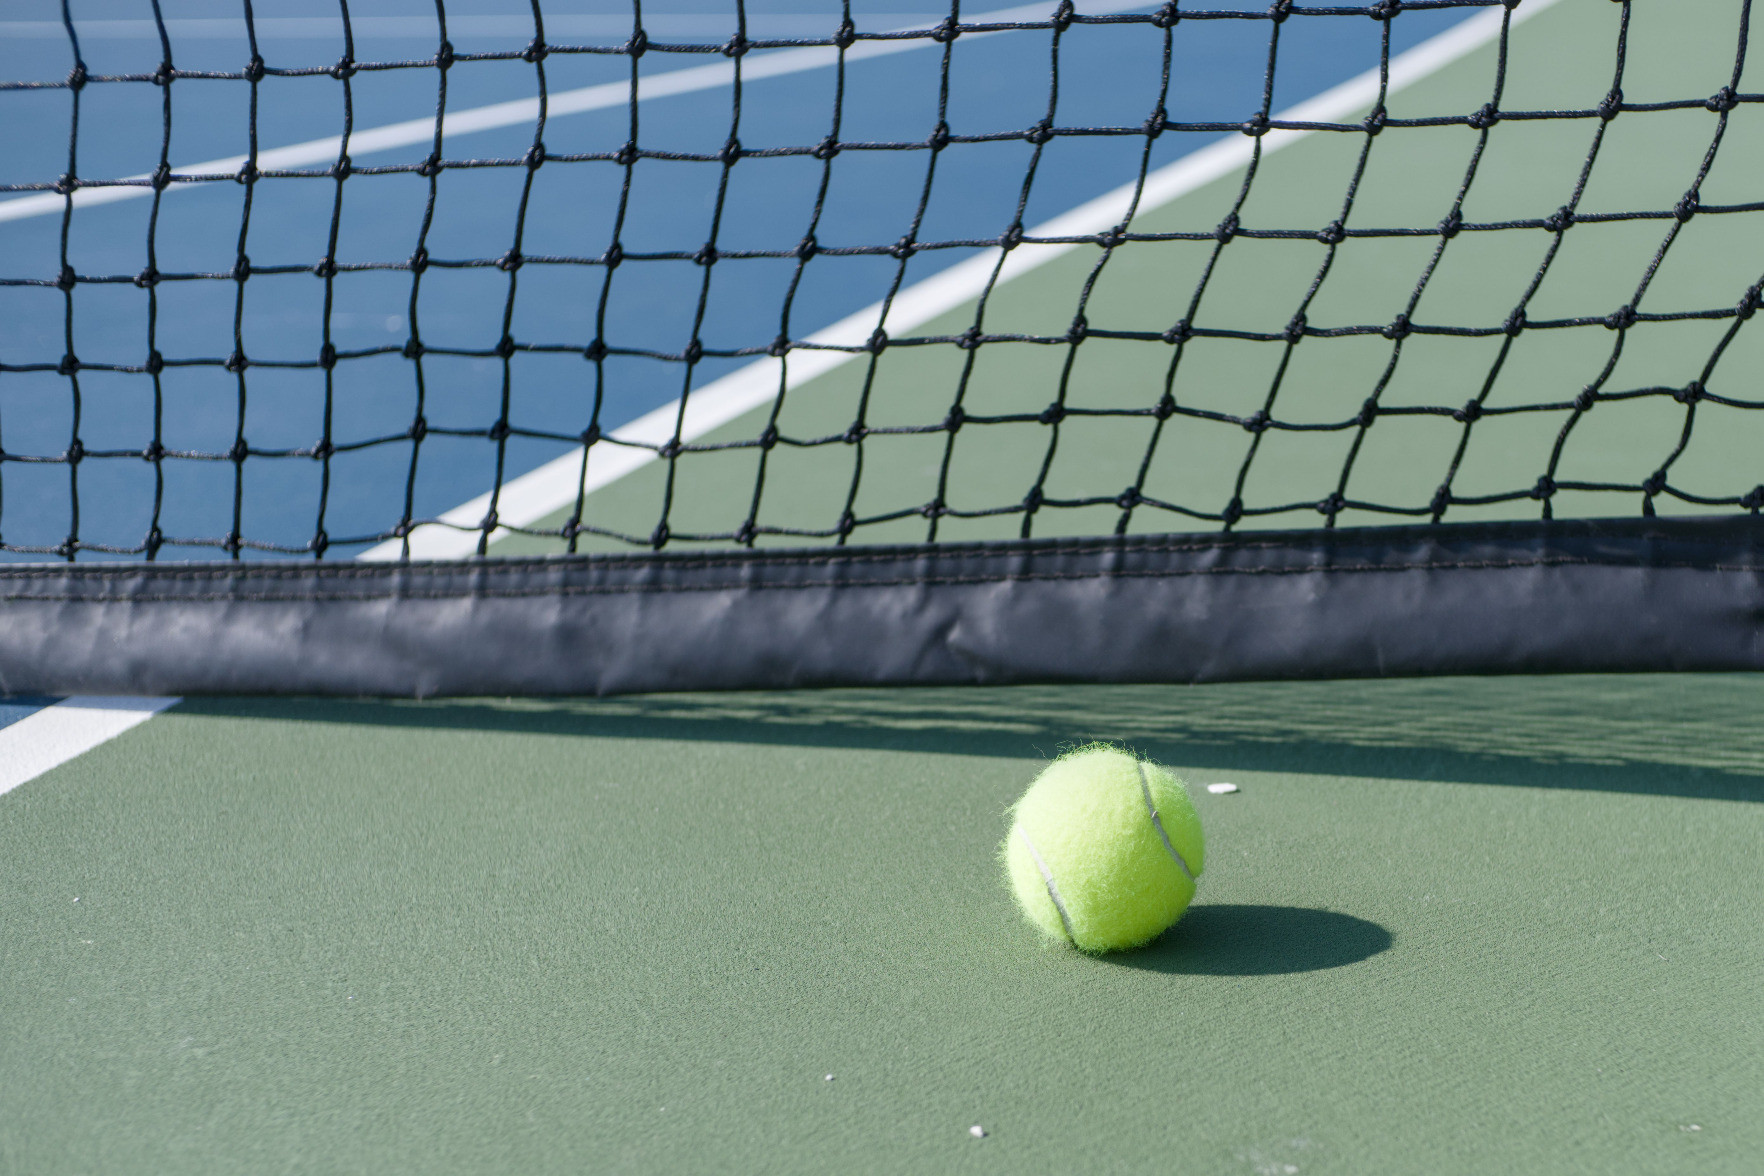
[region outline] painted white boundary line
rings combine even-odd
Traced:
[[[536,122],[541,108],[537,97],[504,102],[447,113],[441,121],[444,138]],[[641,76],[636,87],[639,101],[731,86],[736,72],[731,61]],[[742,65],[743,83],[834,66],[840,57],[835,46],[775,50],[752,54]],[[348,137],[347,152],[353,158],[369,153],[433,142],[436,119],[425,117],[359,131]],[[553,94],[545,105],[548,119],[622,106],[631,98],[628,80],[582,87]],[[343,136],[332,136],[258,152],[256,166],[261,170],[282,170],[336,162],[345,149]],[[51,192],[0,201],[0,222],[62,213],[68,202],[64,195]],[[939,44],[924,38],[894,41],[860,41],[845,52],[847,63],[888,56]],[[76,209],[147,197],[151,186],[79,188],[71,197]],[[986,24],[1049,19],[1055,5],[1051,0],[967,17],[963,23]],[[173,168],[172,176],[198,177],[236,174],[250,157],[236,155]],[[1143,5],[1091,7],[1081,4],[1083,12],[1127,11]],[[138,183],[152,180],[151,172],[124,178]],[[963,39],[997,34],[977,32],[965,34]],[[193,186],[173,184],[167,193]]]
[[[764,358],[689,393],[683,417],[678,398],[609,433],[616,440],[660,447],[674,438],[677,421],[681,441],[691,441],[772,400],[782,388],[791,390],[856,358],[852,352],[792,351],[786,373],[783,359]],[[497,499],[498,521],[514,526],[526,526],[574,503],[579,489],[588,494],[657,459],[653,449],[601,444],[595,447],[584,478],[579,448],[505,483]],[[900,292],[890,309],[885,327],[890,336],[904,333],[979,296],[1000,259],[995,248],[957,264]],[[1255,143],[1247,136],[1218,141],[1148,175],[1140,202],[1142,211],[1160,206],[1249,164]],[[1389,89],[1393,93],[1432,74],[1497,38],[1504,10],[1493,7],[1391,59]],[[1129,183],[1032,229],[1030,237],[1091,236],[1121,224],[1130,210],[1135,185]],[[1379,73],[1374,69],[1281,112],[1278,119],[1301,122],[1337,122],[1377,100]],[[414,529],[409,538],[412,559],[456,559],[474,554],[480,533],[431,524]],[[807,338],[813,344],[856,346],[871,338],[883,310],[880,301]],[[1078,248],[1071,244],[1024,244],[1009,253],[998,279],[1002,284]],[[485,492],[438,517],[454,527],[477,527],[486,516],[491,496]],[[1276,151],[1315,132],[1276,129],[1262,136],[1263,154]],[[391,539],[367,550],[359,558],[382,561],[401,558],[401,542]],[[1559,0],[1527,0],[1511,14],[1514,25],[1536,15]],[[491,541],[509,532],[498,529]]]
[[[5,793],[119,735],[179,701],[175,698],[72,696],[44,708],[0,730],[0,795]]]

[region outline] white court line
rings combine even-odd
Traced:
[[[125,732],[179,701],[175,698],[74,696],[64,699],[0,729],[0,795],[7,792]]]
[[[441,121],[444,138],[536,122],[541,109],[538,98],[525,98],[447,113]],[[721,62],[639,77],[636,98],[641,101],[733,85],[735,63]],[[827,46],[757,52],[742,62],[743,83],[834,66],[839,60],[838,48]],[[435,118],[425,117],[356,132],[348,137],[347,152],[352,158],[369,153],[434,142]],[[631,83],[619,80],[550,94],[546,106],[547,119],[622,106],[630,101]],[[344,150],[344,136],[331,136],[258,152],[255,166],[260,170],[282,170],[336,162]],[[79,188],[70,197],[76,209],[151,196],[151,172],[124,177],[138,186]],[[69,197],[51,192],[0,201],[0,222],[63,213]],[[859,41],[843,54],[847,62],[883,57],[940,44],[927,38],[892,41]],[[1055,5],[1043,2],[976,15],[963,21],[976,24],[1023,22],[1048,19]],[[242,154],[172,168],[173,177],[231,176],[251,158]],[[1117,12],[1146,5],[1082,7],[1085,12]],[[185,183],[169,186],[168,193],[202,185]],[[963,39],[996,34],[968,32]]]
[[[609,433],[617,441],[660,447],[674,438],[677,423],[681,441],[691,441],[797,387],[856,358],[852,352],[798,350],[787,359],[764,358],[689,393],[682,418],[679,398]],[[575,503],[578,492],[591,493],[658,459],[654,449],[603,443],[595,446],[584,478],[580,448],[505,483],[497,497],[497,520],[510,526],[526,526]],[[998,263],[999,251],[993,248],[903,290],[892,303],[884,329],[891,335],[899,335],[980,296]],[[1245,136],[1218,141],[1148,175],[1139,204],[1142,211],[1160,206],[1249,164],[1255,141]],[[1503,10],[1491,7],[1389,61],[1389,89],[1393,93],[1444,68],[1499,36]],[[416,527],[409,537],[411,559],[457,559],[475,553],[480,534],[476,529],[488,513],[491,495],[486,492],[439,516],[440,523]],[[1129,183],[1032,229],[1032,237],[1091,236],[1122,224],[1130,210],[1136,185]],[[1378,98],[1379,74],[1376,68],[1279,113],[1279,120],[1332,123],[1369,106]],[[808,337],[808,344],[861,346],[876,330],[884,306],[880,301]],[[1072,244],[1024,244],[1007,255],[998,280],[1003,284],[1078,248]],[[1276,151],[1315,132],[1274,129],[1261,137],[1263,154]],[[363,552],[361,559],[382,561],[402,558],[402,542],[390,539]],[[1511,14],[1515,25],[1554,5],[1559,0],[1527,0]],[[499,527],[491,541],[510,532]]]

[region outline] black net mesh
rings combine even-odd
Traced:
[[[1762,406],[1744,349],[1760,293],[1758,173],[1744,79],[1749,2],[1659,12],[1576,0],[1537,15],[1496,0],[1387,0],[1362,6],[1164,7],[906,18],[842,10],[794,18],[730,5],[709,16],[503,12],[487,41],[440,4],[381,17],[342,3],[269,19],[247,2],[212,37],[155,0],[131,21],[83,21],[76,5],[45,13],[8,53],[13,159],[0,190],[0,293],[13,300],[0,342],[0,550],[15,558],[385,554],[425,531],[465,535],[467,550],[551,551],[946,538],[1729,510],[1764,507],[1751,414]],[[816,330],[976,258],[986,271],[965,299],[909,329],[828,342]],[[652,458],[624,479],[510,514],[505,488],[523,472],[563,458],[590,472],[612,450]],[[707,431],[670,407],[748,363],[772,359],[776,395]],[[1190,196],[1155,204],[1145,185],[1192,150],[1223,145],[1244,154]],[[1405,101],[1405,52],[1479,19],[1489,30]],[[1114,222],[1049,237],[1034,230],[1054,213],[1124,184],[1130,192]],[[1074,246],[1038,271],[1035,306],[1009,305],[1008,259],[1054,244]],[[1292,104],[1370,69],[1370,90],[1335,111]],[[792,381],[793,364],[849,356],[823,393]],[[383,30],[429,29],[420,52],[375,57]],[[652,87],[694,69],[726,71],[679,97]],[[675,423],[660,435],[620,427],[658,408]],[[965,118],[965,86],[991,94],[988,117]],[[865,110],[887,97],[902,108],[892,123]],[[482,494],[469,519],[440,515]],[[219,202],[173,209],[201,189]],[[397,105],[420,89],[427,115]],[[383,187],[387,209],[358,211]],[[1207,71],[1229,57],[1234,83]]]

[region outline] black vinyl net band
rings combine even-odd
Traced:
[[[1733,4],[1725,82],[1714,93],[1639,102],[1624,96],[1632,3],[1615,2],[1608,92],[1596,106],[1510,110],[1504,103],[1516,0],[1387,0],[1364,6],[1306,6],[1282,0],[1260,10],[1163,8],[1084,14],[1064,0],[1041,18],[977,24],[953,7],[944,20],[904,32],[861,31],[848,1],[825,36],[748,37],[748,13],[732,0],[733,37],[701,44],[650,33],[637,6],[625,37],[599,42],[548,37],[540,4],[531,5],[532,40],[512,51],[456,52],[439,2],[435,52],[417,59],[357,61],[349,4],[335,5],[345,52],[329,66],[277,67],[260,50],[252,4],[240,6],[250,57],[238,71],[180,70],[159,0],[151,9],[162,61],[150,74],[88,71],[78,24],[64,4],[61,19],[74,68],[63,81],[0,82],[0,94],[56,90],[71,106],[64,175],[0,188],[60,198],[58,272],[0,276],[0,287],[59,291],[65,314],[62,355],[24,355],[17,341],[0,344],[0,380],[53,372],[66,391],[71,429],[61,450],[14,450],[0,399],[0,495],[9,471],[49,465],[65,473],[67,533],[54,542],[31,541],[0,497],[0,553],[72,560],[84,553],[156,558],[166,550],[335,556],[441,525],[478,536],[478,551],[504,532],[556,540],[558,551],[577,551],[591,538],[644,549],[692,543],[861,541],[910,520],[924,542],[947,538],[953,520],[1004,519],[1012,536],[1043,535],[1062,512],[1105,509],[1110,532],[1234,528],[1300,511],[1324,527],[1353,512],[1400,521],[1448,521],[1464,508],[1520,503],[1547,520],[1564,492],[1586,492],[1625,514],[1669,507],[1756,512],[1764,503],[1756,468],[1734,469],[1715,491],[1673,477],[1706,407],[1757,410],[1764,400],[1717,389],[1716,369],[1760,304],[1764,273],[1688,309],[1649,310],[1647,292],[1689,225],[1764,212],[1764,201],[1714,203],[1701,195],[1734,118],[1764,99],[1742,89],[1751,3]],[[1092,234],[1037,238],[1027,216],[1053,144],[1088,137],[1138,144],[1137,188],[1144,188],[1159,145],[1182,136],[1242,135],[1254,145],[1221,217],[1197,228],[1145,227],[1137,189],[1121,222]],[[750,435],[693,437],[683,427],[659,442],[620,437],[606,407],[623,359],[667,366],[682,402],[727,361],[799,357],[818,350],[853,355],[864,387],[844,428],[810,435],[790,432],[786,381]],[[862,344],[815,343],[798,293],[815,268],[844,257],[888,260],[882,315],[912,279],[914,258],[999,251],[964,329],[892,337],[879,328]],[[607,448],[645,449],[665,468],[652,519],[601,520],[587,492],[542,524],[513,524],[497,512],[519,440],[578,452],[585,469]],[[1453,10],[1500,12],[1491,89],[1470,109],[1427,117],[1397,117],[1386,107],[1395,33],[1403,20]],[[1283,40],[1297,24],[1353,21],[1379,28],[1379,90],[1366,115],[1351,121],[1295,121],[1276,117]],[[1609,136],[1631,116],[1698,111],[1707,121],[1699,164],[1670,205],[1588,212],[1581,207]],[[1534,215],[1482,221],[1465,214],[1493,139],[1502,128],[1544,121],[1588,128],[1575,183]],[[850,136],[844,126],[848,54],[898,40],[922,41],[939,60],[935,119],[922,139],[883,141]],[[1062,56],[1071,40],[1105,27],[1149,38],[1162,56],[1158,94],[1136,124],[1073,125],[1061,119]],[[964,133],[948,115],[956,48],[977,34],[1039,38],[1048,98],[1011,130]],[[1448,130],[1473,137],[1451,199],[1427,223],[1367,225],[1354,217],[1381,143]],[[816,48],[835,54],[824,137],[790,146],[744,146],[745,68],[772,52]],[[1265,44],[1258,105],[1235,120],[1184,120],[1168,98],[1183,38],[1220,22],[1256,27]],[[527,66],[538,101],[528,149],[506,157],[455,157],[444,135],[451,76],[481,62]],[[1269,135],[1287,130],[1338,138],[1354,155],[1328,221],[1271,226],[1250,215]],[[649,145],[640,116],[640,82],[659,59],[729,64],[728,133],[717,150],[685,151]],[[1646,263],[1597,315],[1539,316],[1532,306],[1576,230],[1596,224],[1638,225],[1657,234]],[[568,153],[547,148],[548,68],[572,55],[621,60],[627,69],[626,138],[605,150]],[[433,146],[417,161],[367,166],[350,159],[355,87],[365,75],[404,71],[431,76],[435,93]],[[1425,297],[1456,242],[1496,234],[1537,243],[1516,299],[1478,325],[1428,321]],[[327,167],[261,166],[259,92],[271,79],[330,78],[342,94],[341,150]],[[1008,141],[1029,145],[1013,205],[993,236],[924,237],[940,178],[954,156]],[[1598,405],[1627,400],[1677,403],[1677,430],[1648,469],[1605,481],[1563,475],[1563,452]],[[1420,239],[1432,250],[1394,317],[1320,325],[1313,308],[1343,253],[1378,239]],[[897,237],[854,244],[822,243],[822,223],[836,175],[855,156],[915,159],[922,175]],[[1247,242],[1301,242],[1316,251],[1302,294],[1275,329],[1208,318],[1209,291]],[[766,158],[813,161],[809,213],[793,245],[739,248],[719,240],[726,203],[743,170]],[[1064,331],[993,330],[988,313],[1010,254],[1044,243],[1090,251]],[[98,179],[81,174],[82,108],[97,90],[151,95],[162,113],[157,169],[145,179]],[[537,180],[561,169],[590,169],[616,178],[610,236],[595,254],[535,252],[526,223]],[[1420,416],[1453,422],[1458,438],[1425,495],[1389,502],[1352,492],[1367,440],[1386,419]],[[1204,255],[1175,315],[1157,330],[1114,326],[1091,303],[1118,257],[1175,244]],[[178,187],[231,185],[243,193],[230,270],[160,269],[161,204]],[[436,256],[429,247],[439,201],[457,175],[485,170],[521,177],[506,249],[493,256]],[[672,249],[637,249],[623,239],[640,171],[663,164],[710,174],[709,233]],[[226,174],[174,171],[173,93],[189,86],[219,87],[248,110],[244,162]],[[323,285],[319,351],[305,359],[252,355],[245,323],[251,281],[307,273]],[[147,191],[145,266],[135,273],[80,273],[72,259],[80,196],[123,186]],[[1315,340],[1380,339],[1385,361],[1358,390],[1358,410],[1324,421],[1294,411],[1287,370]],[[631,345],[613,324],[624,277],[643,266],[697,266],[685,340],[675,349]],[[354,189],[400,174],[427,185],[408,255],[348,260],[339,251]],[[259,192],[283,181],[328,187],[326,252],[310,264],[261,264],[248,251],[261,234]],[[1537,334],[1591,328],[1609,333],[1591,378],[1503,399],[1493,393],[1517,346]],[[424,282],[449,270],[497,271],[503,282],[494,341],[478,347],[422,327]],[[1469,492],[1457,483],[1476,431],[1501,418],[1538,418],[1554,435],[1542,465],[1513,486]],[[1215,493],[1185,501],[1159,494],[1152,472],[1174,433],[1198,424],[1230,427],[1247,441]],[[1428,338],[1483,340],[1474,394],[1453,403],[1401,403],[1387,395],[1407,349]],[[402,429],[342,436],[333,425],[342,371],[389,356],[406,364],[412,408]],[[755,455],[746,515],[719,531],[677,525],[682,471],[705,455],[734,450]],[[230,448],[184,448],[168,443],[169,382],[196,368],[228,373],[238,405]],[[1066,430],[1098,418],[1133,426],[1124,486],[1085,496],[1061,493],[1050,477]],[[1039,457],[997,484],[992,502],[956,501],[948,486],[957,442],[999,425],[1040,429]],[[231,353],[200,355],[161,352],[162,292],[185,283],[232,287]],[[405,338],[376,346],[338,345],[332,319],[343,285],[369,273],[406,274]],[[596,270],[601,280],[572,338],[524,338],[517,327],[523,277],[538,268]],[[319,471],[309,532],[294,537],[250,534],[248,470],[262,463],[301,462]],[[770,522],[767,477],[777,453],[821,449],[850,454],[842,479],[816,488],[826,508],[822,526]],[[75,346],[84,292],[103,286],[133,289],[146,306],[142,357],[131,363],[80,357]],[[734,345],[703,332],[716,290],[756,262],[790,266],[769,331]],[[1022,411],[987,411],[970,403],[970,375],[989,348],[1036,347],[1055,378],[1051,400]],[[910,349],[957,354],[939,412],[909,424],[872,420],[890,357]],[[88,444],[84,386],[98,372],[151,384],[153,435],[137,448]],[[266,370],[306,379],[322,425],[309,443],[266,447],[248,438],[246,406]],[[488,507],[474,524],[443,523],[418,491],[439,439],[479,444],[494,454],[485,484],[462,485],[451,503],[488,489]],[[865,509],[866,448],[899,437],[932,438],[942,453],[922,499],[880,510]],[[1073,394],[1073,373],[1084,351],[1113,342],[1155,350],[1164,377],[1129,404],[1097,405]],[[1208,340],[1267,349],[1253,400],[1228,411],[1184,395],[1185,361]],[[1634,385],[1615,382],[1628,339],[1655,326],[1696,320],[1720,325],[1713,343],[1683,357],[1683,379]],[[189,533],[168,522],[164,505],[169,469],[193,462],[231,469],[231,518],[223,534]],[[145,529],[133,543],[90,539],[90,520],[112,509],[89,489],[94,468],[121,462],[152,469],[152,500]],[[1249,492],[1270,440],[1285,433],[1337,437],[1313,495],[1267,501]],[[369,451],[399,454],[403,494],[370,505],[371,525],[335,535],[334,465]],[[580,357],[574,428],[538,426],[520,419],[522,360],[539,355]],[[488,419],[467,425],[432,421],[428,387],[434,366],[456,359],[494,364]]]

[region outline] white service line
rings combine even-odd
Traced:
[[[5,793],[119,735],[179,701],[175,698],[72,696],[48,706],[0,730],[0,795]]]
[[[852,352],[796,350],[785,360],[766,357],[689,393],[683,419],[678,398],[609,433],[615,441],[658,447],[674,439],[677,421],[681,442],[691,441],[797,387],[856,358]],[[503,484],[496,503],[499,523],[525,527],[575,503],[578,492],[591,493],[657,459],[654,449],[602,443],[593,448],[584,478],[580,448]],[[999,251],[992,248],[901,291],[890,308],[885,328],[890,336],[903,334],[980,296],[999,261]],[[1498,37],[1504,10],[1491,7],[1389,61],[1389,90],[1395,92],[1438,71]],[[1218,141],[1148,175],[1140,201],[1141,211],[1158,207],[1248,164],[1255,142],[1245,135]],[[488,491],[438,516],[441,523],[416,527],[409,537],[411,559],[449,559],[473,555],[480,537],[479,527],[490,505]],[[1087,237],[1121,224],[1131,209],[1135,184],[1124,185],[1030,230],[1030,237]],[[1279,113],[1278,120],[1332,123],[1368,107],[1378,98],[1379,74],[1376,68]],[[806,338],[809,344],[860,346],[873,335],[884,308],[880,301]],[[1023,244],[1008,254],[998,279],[1002,283],[1029,272],[1079,247],[1072,244]],[[1274,129],[1261,137],[1264,156],[1316,132]],[[390,539],[363,552],[361,559],[382,561],[402,558],[402,542]],[[1511,14],[1514,25],[1536,15],[1559,0],[1527,0]],[[491,541],[509,533],[498,528]]]
[[[512,126],[535,125],[541,109],[538,98],[527,98],[447,113],[441,120],[444,138]],[[735,63],[726,61],[639,77],[636,98],[641,101],[730,86],[735,78]],[[742,61],[743,83],[833,66],[840,59],[837,47],[825,46],[756,52]],[[434,141],[435,118],[424,117],[356,132],[348,137],[347,152],[352,157]],[[550,95],[545,108],[548,119],[622,106],[630,101],[631,83],[620,81],[577,88]],[[331,136],[258,152],[255,166],[260,170],[283,170],[336,162],[345,150],[343,136]],[[151,196],[151,172],[125,177],[131,186],[79,188],[71,196],[74,208],[83,208]],[[70,198],[51,192],[0,201],[0,222],[63,213]],[[859,42],[844,52],[847,63],[882,57],[940,44],[928,38]],[[1049,0],[976,15],[963,23],[984,24],[1048,20],[1056,6]],[[231,176],[250,159],[242,154],[172,168],[173,177]],[[1083,7],[1085,12],[1128,11],[1146,5]],[[173,183],[168,193],[199,185]],[[964,34],[964,39],[996,34],[977,32]]]

